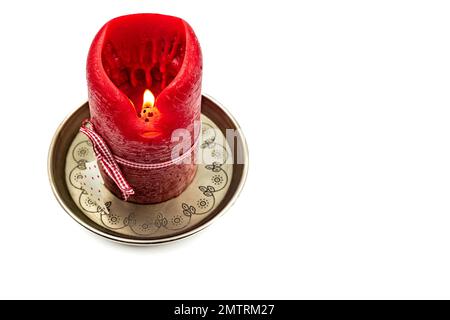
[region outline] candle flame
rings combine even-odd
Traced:
[[[148,138],[155,138],[161,134],[155,125],[155,117],[158,122],[159,116],[159,112],[155,106],[155,97],[149,89],[145,89],[143,96],[143,102],[140,117],[146,124],[146,131],[142,133],[142,136]]]
[[[146,89],[143,96],[143,108],[153,107],[155,102],[155,98],[152,92],[148,89]]]

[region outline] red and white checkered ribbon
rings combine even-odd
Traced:
[[[125,201],[127,201],[130,195],[134,195],[134,190],[128,183],[122,173],[112,153],[103,139],[94,131],[94,127],[92,123],[88,119],[84,119],[80,128],[80,132],[84,133],[88,137],[92,143],[93,147],[97,160],[101,163],[103,168],[107,174],[116,184],[120,190]],[[88,124],[90,127],[89,129]]]
[[[119,164],[132,168],[145,170],[158,169],[164,168],[175,164],[189,157],[197,146],[200,139],[200,134],[189,150],[173,160],[154,164],[149,164],[133,162],[114,155],[113,154],[108,147],[105,141],[95,132],[93,124],[88,119],[84,119],[80,128],[80,132],[84,133],[90,140],[92,143],[97,160],[101,163],[105,171],[112,180],[114,181],[121,191],[125,201],[129,198],[129,196],[134,194],[133,188],[129,185],[120,169],[118,165]]]

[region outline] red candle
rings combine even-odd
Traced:
[[[191,27],[181,18],[155,14],[136,14],[115,18],[104,25],[93,41],[88,55],[87,66],[87,75],[91,121],[97,133],[101,136],[115,156],[133,162],[143,164],[158,164],[172,160],[172,150],[178,142],[171,139],[172,132],[177,129],[186,129],[190,134],[192,147],[197,139],[199,127],[194,123],[200,121],[201,103],[202,56],[198,41]],[[194,157],[196,148],[192,148],[190,163],[176,164],[159,169],[144,170],[124,165],[119,165],[124,177],[136,192],[128,200],[139,203],[155,203],[167,200],[180,194],[191,183],[196,171]],[[119,197],[120,192],[115,184],[103,171],[103,178],[107,187]]]

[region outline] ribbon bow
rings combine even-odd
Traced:
[[[93,146],[94,152],[98,161],[100,162],[107,175],[114,181],[120,190],[125,201],[127,201],[129,197],[135,193],[133,189],[126,180],[117,163],[114,156],[105,142],[99,135],[95,132],[93,124],[88,119],[84,119],[80,128],[80,132],[84,133],[90,140]]]

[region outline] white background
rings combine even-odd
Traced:
[[[0,1],[0,67],[1,117],[0,298],[126,298],[191,299],[204,298],[450,298],[450,3],[443,1],[152,1]],[[233,208],[209,228],[190,238],[174,244],[150,248],[129,247],[113,243],[89,233],[70,218],[59,205],[51,192],[46,171],[47,151],[55,129],[67,115],[86,100],[85,63],[88,48],[96,32],[109,18],[135,12],[157,12],[180,16],[192,25],[203,47],[204,61],[204,91],[222,102],[240,122],[249,143],[251,165],[246,186]]]

